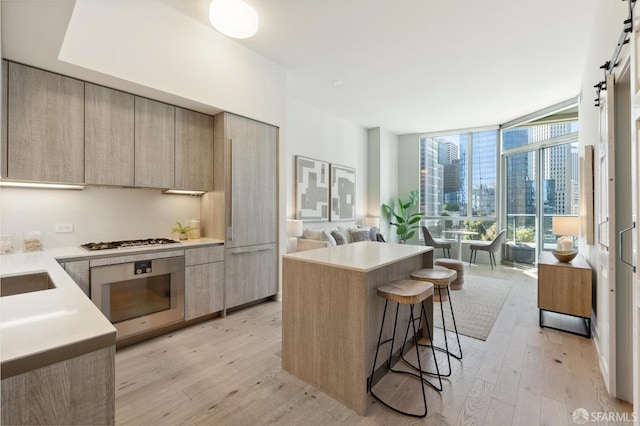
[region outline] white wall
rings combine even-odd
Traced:
[[[281,178],[285,181],[286,189],[286,218],[295,218],[295,156],[298,155],[354,168],[356,169],[356,218],[361,219],[367,215],[367,182],[368,178],[367,163],[367,130],[348,121],[341,119],[293,98],[289,97],[287,101],[287,116],[285,128],[286,138],[289,142],[285,148],[284,161],[280,166]],[[304,227],[318,228],[330,226],[327,222],[315,222],[305,221]],[[338,222],[330,225],[344,225],[346,222]]]
[[[598,9],[592,29],[583,69],[583,75],[579,113],[580,130],[579,139],[580,150],[586,145],[594,145],[594,162],[597,166],[597,161],[599,141],[599,109],[593,105],[596,95],[595,84],[604,79],[603,70],[598,68],[606,61],[610,60],[622,29],[622,22],[627,16],[628,11],[626,2],[612,2],[605,0],[599,0]],[[587,246],[584,240],[579,240],[579,246],[580,252],[587,257],[591,266],[597,265],[597,244]],[[599,175],[596,166],[595,187],[596,192],[595,196],[596,214],[601,196],[597,183]],[[598,241],[598,226],[593,226],[596,233],[595,241]]]
[[[368,169],[369,173],[368,180],[368,201],[367,214],[370,216],[380,217],[380,232],[386,237],[387,241],[396,241],[395,228],[391,228],[388,222],[388,219],[382,216],[381,208],[381,204],[387,204],[398,198],[398,136],[384,129],[378,128],[368,130]]]
[[[0,229],[2,233],[16,233],[14,247],[21,250],[20,237],[22,232],[37,230],[45,232],[44,242],[45,248],[76,246],[82,243],[156,237],[178,238],[176,234],[171,235],[171,228],[175,226],[175,222],[200,217],[200,197],[161,194],[160,190],[95,187],[88,187],[81,191],[66,190],[23,189],[2,187],[0,191]],[[74,233],[55,233],[55,224],[74,224]]]
[[[604,297],[609,297],[608,289],[604,288],[597,281],[595,272],[599,267],[598,251],[599,231],[597,224],[600,220],[598,216],[599,207],[604,194],[600,193],[599,182],[600,175],[598,165],[599,139],[599,109],[593,105],[596,97],[595,84],[604,79],[603,69],[598,68],[606,61],[610,60],[623,27],[623,20],[627,18],[628,6],[627,2],[613,2],[606,0],[599,0],[591,33],[582,74],[582,84],[581,99],[579,107],[580,133],[579,139],[580,149],[587,145],[594,145],[595,187],[595,209],[594,219],[595,241],[593,245],[587,245],[584,240],[579,240],[579,250],[587,259],[594,271],[595,295],[596,308],[595,313],[595,328],[594,339],[599,355],[601,368],[608,363],[602,345],[607,339],[605,328],[602,321],[597,321],[604,316],[602,309]]]
[[[412,190],[419,190],[420,180],[420,157],[419,134],[410,134],[406,135],[398,136],[398,196],[405,201]],[[408,242],[412,244],[420,244],[418,233]]]

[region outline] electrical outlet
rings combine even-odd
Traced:
[[[73,232],[73,224],[56,224],[55,227],[55,232],[58,233],[69,233]]]

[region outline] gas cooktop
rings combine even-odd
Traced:
[[[82,244],[81,247],[89,251],[105,250],[112,249],[141,248],[142,247],[175,244],[179,244],[179,241],[177,241],[165,238],[152,238],[148,239],[132,240],[121,241],[90,243]]]

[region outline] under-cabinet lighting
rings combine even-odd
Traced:
[[[166,194],[186,195],[199,196],[203,195],[207,191],[200,191],[182,190],[171,189],[167,190],[164,190],[163,193]]]
[[[0,181],[0,186],[9,187],[29,188],[40,189],[63,189],[82,190],[86,187],[84,185],[68,184],[39,183],[29,182]]]

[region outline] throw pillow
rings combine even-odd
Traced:
[[[326,231],[322,231],[321,238],[321,240],[329,242],[329,246],[331,247],[335,247],[337,244],[336,240],[329,232],[325,230]]]
[[[344,235],[342,236],[345,236],[347,243],[351,243],[352,242],[350,233],[350,229],[342,227],[343,226],[338,226],[338,231]]]
[[[352,240],[355,244],[355,242],[366,241],[370,241],[370,231],[367,229],[360,229],[356,230],[351,230],[350,232]]]
[[[345,235],[338,231],[333,231],[331,234],[334,238],[336,242],[337,245],[346,245],[348,242],[346,237],[345,236]]]
[[[372,241],[376,241],[377,239],[378,228],[376,227],[371,227],[370,230],[370,240]]]

